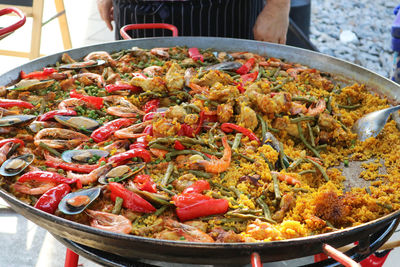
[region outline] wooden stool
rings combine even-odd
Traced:
[[[11,5],[23,11],[27,17],[32,17],[33,19],[31,39],[31,48],[29,53],[18,51],[4,50],[0,50],[0,54],[4,55],[22,57],[27,57],[31,60],[40,56],[40,50],[41,36],[42,26],[57,17],[59,22],[64,48],[64,49],[68,49],[72,47],[65,11],[63,0],[54,0],[56,9],[58,13],[46,22],[42,24],[43,12],[44,4],[44,0],[0,0],[0,9],[8,7]]]

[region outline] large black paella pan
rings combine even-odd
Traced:
[[[3,189],[0,189],[0,196],[6,200],[12,208],[30,220],[54,234],[81,244],[129,258],[139,258],[175,262],[206,264],[208,263],[217,264],[247,263],[252,252],[259,252],[263,261],[275,261],[311,255],[322,252],[322,243],[327,243],[337,247],[361,240],[367,240],[371,234],[389,225],[394,219],[398,218],[400,211],[394,211],[378,219],[357,226],[328,233],[305,237],[279,241],[252,243],[199,243],[163,240],[108,232],[77,223],[43,212],[28,205],[17,199]],[[79,59],[94,51],[103,51],[112,52],[135,47],[150,49],[156,47],[173,47],[177,46],[196,47],[204,49],[210,48],[219,51],[247,51],[261,55],[284,59],[290,62],[296,62],[329,73],[344,82],[355,81],[365,84],[380,94],[385,96],[395,104],[400,97],[400,87],[389,80],[358,66],[327,56],[318,53],[291,47],[254,41],[222,38],[183,37],[177,38],[158,38],[123,41],[101,44],[66,51],[73,59]],[[56,63],[60,59],[62,52],[32,61],[0,76],[0,81],[2,85],[10,84],[18,78],[21,70],[28,73]],[[351,167],[347,169],[346,176],[349,186],[359,185],[359,167]]]

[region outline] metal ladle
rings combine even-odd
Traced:
[[[352,129],[358,136],[359,140],[363,141],[370,137],[376,137],[380,132],[382,130],[388,119],[390,114],[400,109],[400,105],[384,109],[369,113],[365,115],[361,118],[357,120]]]

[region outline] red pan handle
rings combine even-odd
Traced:
[[[123,26],[120,30],[120,33],[122,37],[126,40],[132,39],[126,32],[126,31],[136,29],[166,29],[171,30],[174,37],[177,37],[178,35],[178,30],[174,25],[163,23],[149,23],[147,24],[131,24]]]
[[[18,8],[8,7],[10,8],[5,8],[0,10],[0,16],[11,13],[16,13],[21,19],[17,22],[16,23],[4,28],[0,29],[0,36],[10,33],[14,31],[24,25],[26,21],[26,17],[21,10],[17,9]]]

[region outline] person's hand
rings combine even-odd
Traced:
[[[107,26],[110,30],[111,32],[113,29],[112,23],[110,22],[114,20],[113,15],[113,7],[112,0],[97,0],[97,5],[100,16],[102,20],[104,20]]]
[[[264,41],[282,44],[286,44],[286,36],[288,28],[289,22],[290,0],[269,0],[264,8],[257,18],[256,22],[253,28],[253,31],[255,40]]]

